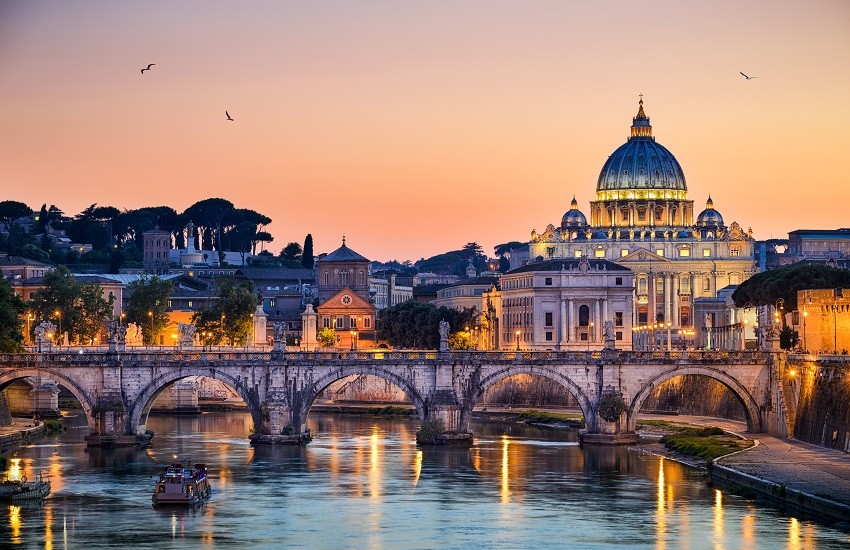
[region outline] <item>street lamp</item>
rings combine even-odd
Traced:
[[[666,325],[667,329],[667,350],[668,352],[672,351],[671,346],[671,330],[672,322],[667,321]]]
[[[61,336],[62,332],[61,323],[61,312],[60,310],[56,310],[55,309],[54,314],[58,321],[58,323],[57,345],[61,344],[59,336]]]
[[[31,323],[34,319],[35,318],[33,314],[29,312],[27,312],[27,318],[26,316],[27,324],[27,339],[31,344],[32,342],[30,327]]]
[[[154,334],[153,327],[153,313],[150,309],[147,313],[149,317],[150,323],[150,334],[148,339],[149,345],[153,343],[153,338]]]
[[[520,334],[521,332],[518,328],[515,332],[516,344],[516,350],[519,351],[520,351]]]
[[[354,330],[350,330],[350,337],[351,345],[350,350],[353,351],[355,350],[355,334],[356,334]]]

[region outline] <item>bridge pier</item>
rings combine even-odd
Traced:
[[[260,428],[255,427],[255,432],[248,437],[252,445],[302,445],[308,443],[312,438],[311,434],[305,427],[298,414],[286,402],[275,402],[262,405],[262,424]]]
[[[417,444],[440,445],[470,445],[473,441],[473,435],[469,429],[470,412],[458,404],[454,396],[454,392],[450,390],[442,390],[435,393],[427,410],[425,421],[416,435]]]

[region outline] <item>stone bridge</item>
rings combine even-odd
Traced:
[[[0,355],[0,390],[23,377],[54,381],[73,393],[85,412],[92,436],[91,445],[98,441],[124,445],[145,433],[148,414],[156,397],[171,384],[190,376],[207,376],[230,386],[245,402],[254,422],[253,438],[265,435],[264,442],[281,443],[305,440],[307,415],[320,392],[333,382],[347,376],[368,374],[386,379],[400,388],[414,405],[420,421],[441,419],[447,440],[469,432],[471,412],[486,390],[505,378],[520,374],[534,374],[566,388],[577,400],[586,420],[586,442],[618,443],[635,441],[636,418],[643,402],[660,383],[682,375],[703,375],[723,383],[741,401],[749,430],[785,436],[789,433],[783,386],[784,353],[757,351],[699,351],[645,352],[612,350],[580,352],[520,351],[483,351],[443,352],[415,350],[336,352],[230,351],[141,351],[129,352],[55,352]],[[611,402],[623,412],[612,419]]]

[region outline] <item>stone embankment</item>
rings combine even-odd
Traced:
[[[656,418],[666,421],[704,426],[712,425],[746,438],[754,440],[756,444],[752,447],[717,459],[709,470],[710,478],[723,484],[745,488],[760,495],[775,505],[793,512],[800,512],[839,522],[838,526],[844,529],[850,529],[850,454],[791,439],[782,439],[764,434],[742,433],[747,429],[744,423],[708,417],[680,416],[662,417]],[[659,442],[638,446],[641,451],[664,455],[695,467],[706,468],[705,462],[668,453]]]
[[[14,447],[31,441],[36,438],[46,434],[46,428],[43,422],[35,421],[30,419],[12,418],[12,425],[0,426],[0,452],[4,453]]]

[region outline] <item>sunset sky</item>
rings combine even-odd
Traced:
[[[388,2],[40,1],[0,1],[0,200],[20,200],[37,209],[45,202],[74,215],[92,203],[126,209],[167,204],[180,211],[200,199],[219,196],[272,217],[273,251],[312,232],[317,253],[336,249],[344,233],[351,248],[374,260],[415,260],[477,241],[489,254],[496,243],[529,239],[532,230],[559,223],[574,194],[586,215],[603,162],[627,137],[641,92],[658,141],[676,155],[686,174],[689,195],[699,213],[710,193],[726,222],[752,228],[756,239],[785,238],[791,229],[850,227],[850,11],[848,1],[542,1]],[[746,81],[738,71],[758,77]]]

